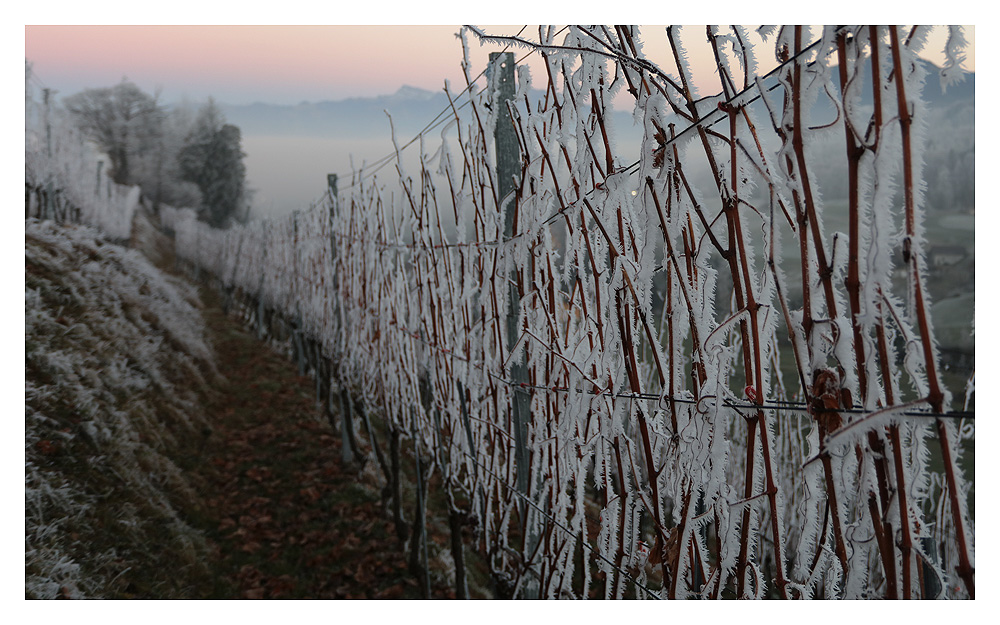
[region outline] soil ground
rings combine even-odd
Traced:
[[[219,549],[218,586],[211,593],[218,598],[357,598],[374,599],[421,598],[420,586],[407,569],[406,553],[395,537],[393,525],[382,506],[377,485],[359,478],[359,467],[342,465],[339,435],[324,418],[316,400],[314,380],[301,375],[289,360],[262,342],[222,311],[219,296],[203,287],[204,316],[215,346],[219,370],[228,382],[206,402],[209,421],[214,429],[195,481],[201,484],[205,497],[206,517],[203,530]],[[454,597],[453,590],[441,583],[432,587],[433,598]]]

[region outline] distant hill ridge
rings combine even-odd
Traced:
[[[362,98],[352,98],[335,101],[302,102],[296,105],[280,105],[257,102],[250,105],[221,105],[227,120],[241,128],[244,134],[257,135],[273,134],[333,135],[349,138],[365,138],[375,134],[381,135],[388,133],[389,121],[386,112],[390,114],[398,131],[417,132],[449,104],[444,92],[433,92],[405,85],[394,94]]]
[[[336,101],[326,100],[313,102],[305,101],[295,105],[283,105],[258,102],[248,105],[221,105],[228,121],[240,127],[244,135],[289,135],[324,136],[361,139],[389,135],[389,122],[386,112],[390,113],[397,132],[411,136],[419,131],[449,105],[448,98],[443,91],[430,91],[405,84],[391,95],[351,98]],[[967,73],[964,79],[943,91],[938,77],[939,69],[927,61],[928,74],[923,95],[925,100],[933,107],[967,101],[975,102],[975,73]],[[618,112],[625,124],[631,117],[630,113]],[[870,100],[870,89],[862,97],[866,100]],[[542,97],[543,91],[537,90],[537,97]]]

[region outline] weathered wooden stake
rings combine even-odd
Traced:
[[[515,234],[515,223],[517,204],[515,193],[519,174],[520,151],[508,104],[514,100],[515,71],[514,53],[490,53],[489,73],[492,90],[498,99],[493,103],[498,112],[495,130],[498,198],[504,211],[504,238],[509,241]],[[513,414],[517,489],[524,498],[528,497],[530,488],[529,455],[527,441],[527,427],[530,417],[530,394],[522,385],[528,382],[525,356],[523,351],[519,358],[514,359],[511,370],[513,397]],[[507,320],[508,345],[513,349],[519,339],[520,278],[519,273],[515,268],[511,274]],[[532,513],[522,497],[520,501],[520,516],[525,539],[526,552],[531,551],[537,538],[529,529],[528,516]],[[532,599],[532,592],[527,592],[525,596]]]
[[[406,524],[402,512],[401,496],[400,469],[400,431],[390,424],[390,456],[392,479],[391,478],[392,498],[392,506],[393,516],[397,537],[401,546],[404,543],[406,535]]]
[[[356,412],[360,415],[367,434],[378,463],[387,481],[387,485],[391,482],[390,469],[386,459],[377,440],[375,432],[371,425],[371,423],[363,404],[356,400],[354,406]]]
[[[49,115],[50,109],[50,100],[51,90],[48,88],[43,88],[44,120],[46,132],[46,144],[47,154],[50,159],[52,156],[51,127]]]
[[[340,394],[341,418],[342,440],[342,461],[347,465],[353,457],[360,463],[364,462],[364,457],[359,448],[355,438],[352,413],[352,404],[350,396],[346,388],[341,387]]]
[[[427,485],[421,461],[419,435],[415,422],[413,428],[413,435],[416,476],[416,505],[414,522],[412,527],[409,565],[411,571],[420,578],[423,598],[431,599],[428,560],[428,551],[426,527],[426,501]]]
[[[464,523],[464,518],[460,510],[449,500],[449,526],[451,537],[451,552],[455,567],[456,599],[470,599],[469,594],[464,554],[464,546],[462,536],[462,530]]]

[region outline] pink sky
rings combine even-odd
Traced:
[[[25,55],[44,84],[67,96],[87,87],[110,86],[127,77],[148,92],[160,88],[166,102],[186,96],[199,101],[211,95],[225,103],[239,104],[257,101],[289,104],[304,101],[331,100],[394,93],[402,84],[439,91],[447,78],[455,89],[465,87],[460,67],[461,45],[455,35],[461,27],[454,26],[25,26]],[[662,28],[650,27],[644,30],[647,53],[658,59],[668,54]],[[693,42],[691,58],[699,75],[715,76],[706,54],[700,54]],[[477,74],[493,47],[482,47],[470,34],[470,48]],[[970,27],[965,31],[969,44],[967,69],[975,69],[975,29]],[[515,34],[521,26],[483,27],[492,34]],[[928,44],[928,52],[942,49],[944,29],[935,29],[937,37]],[[686,35],[699,44],[704,39],[703,28],[688,27]],[[532,69],[539,80],[544,69],[540,66]],[[758,53],[763,64],[769,48]],[[702,88],[718,90],[711,82]],[[537,29],[526,33],[537,39]]]
[[[185,94],[199,100],[211,94],[221,101],[236,103],[259,101],[282,103],[375,95],[395,92],[403,83],[434,90],[442,87],[445,77],[458,82],[461,47],[454,35],[459,26],[388,27],[256,26],[27,26],[25,32],[25,54],[43,81],[72,92],[84,87],[110,85],[126,76],[148,91],[161,86],[167,99]]]

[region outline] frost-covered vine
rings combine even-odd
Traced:
[[[519,69],[515,97],[503,103],[496,88],[479,89],[466,56],[467,91],[448,88],[453,118],[439,138],[421,136],[419,165],[413,170],[397,157],[397,175],[386,184],[358,172],[347,190],[292,216],[216,232],[191,218],[176,225],[178,254],[268,309],[280,311],[337,363],[333,383],[357,394],[368,413],[379,415],[441,473],[451,506],[474,520],[491,569],[517,597],[974,597],[974,526],[968,512],[961,429],[946,414],[952,399],[942,383],[927,297],[921,173],[924,67],[916,58],[924,33],[891,27],[842,26],[810,34],[807,28],[707,28],[704,40],[718,62],[718,94],[701,97],[678,30],[645,33],[634,27],[540,28],[536,37],[492,37],[470,28],[463,36],[540,55],[545,76]],[[848,173],[848,233],[829,230],[814,143],[839,136]],[[519,166],[512,195],[501,196],[494,131],[503,112],[516,132]],[[611,103],[625,92],[643,136],[637,145],[620,141]],[[667,37],[672,58],[646,58],[643,38]],[[511,413],[518,392],[530,396],[530,416],[520,429]],[[959,32],[949,38],[947,79],[952,79],[963,40]],[[504,207],[509,199],[515,212],[506,232]]]

